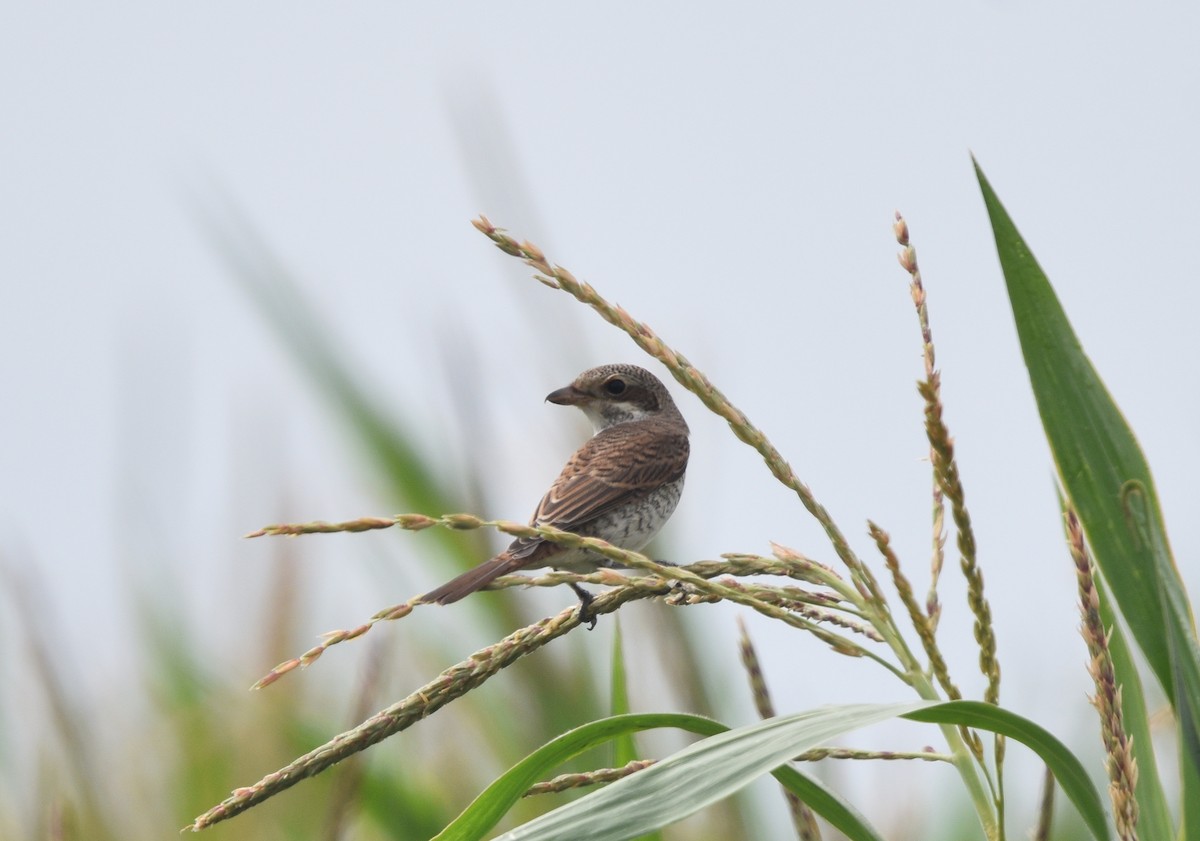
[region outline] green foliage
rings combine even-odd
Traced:
[[[1024,834],[1006,831],[1001,739],[985,752],[980,732],[999,734],[1034,751],[1052,772],[1092,838],[1108,840],[1115,833],[1095,786],[1077,754],[1037,724],[998,705],[960,700],[937,650],[935,623],[915,597],[881,528],[872,533],[905,606],[893,612],[874,573],[856,557],[822,507],[767,440],[708,380],[649,330],[524,243],[518,244],[484,221],[478,226],[504,250],[529,262],[550,286],[569,292],[629,335],[761,454],[770,469],[818,519],[848,571],[845,579],[783,546],[771,558],[737,555],[707,573],[699,564],[675,571],[680,600],[736,602],[811,633],[838,653],[870,657],[919,699],[897,704],[848,705],[778,716],[735,729],[696,714],[632,712],[619,624],[614,644],[607,718],[593,671],[583,658],[528,657],[502,672],[523,705],[520,727],[478,695],[458,698],[448,713],[479,724],[477,738],[441,740],[427,757],[406,749],[356,757],[298,790],[210,832],[221,838],[358,838],[472,840],[486,837],[505,817],[522,823],[503,839],[628,839],[659,831],[770,773],[830,825],[854,841],[878,841],[882,836],[851,804],[788,760],[849,730],[896,716],[937,726],[948,747],[934,759],[955,767],[970,799],[977,827],[959,826],[955,838],[981,832],[992,841]],[[1191,607],[1169,548],[1152,477],[1132,432],[1082,349],[1048,281],[981,171],[977,169],[1033,390],[1068,507],[1077,512],[1101,575],[1097,582],[1099,608],[1120,693],[1120,716],[1137,760],[1136,798],[1142,839],[1200,838],[1200,659]],[[51,810],[34,822],[39,835],[100,840],[159,837],[245,781],[318,745],[345,726],[332,711],[345,700],[296,683],[251,696],[224,677],[246,666],[232,653],[216,664],[201,654],[200,631],[161,608],[180,594],[157,592],[137,598],[148,719],[127,739],[128,753],[103,765],[115,785],[149,804],[133,820],[128,805],[104,797],[87,754],[87,721],[60,663],[45,652],[37,656],[41,679],[59,712],[57,740],[72,747],[68,761],[48,759],[42,798]],[[438,514],[459,509],[480,477],[447,477],[413,429],[387,414],[363,385],[285,271],[243,221],[230,228],[208,220],[208,229],[229,267],[346,429],[391,501]],[[665,727],[705,737],[650,766],[553,810],[522,795],[565,764],[609,747],[616,767],[641,757],[634,734]],[[930,369],[922,386],[939,486],[950,501],[981,645],[994,655],[989,608],[973,558],[974,546],[929,348]],[[1181,820],[1172,819],[1168,790],[1155,761],[1147,702],[1131,642],[1140,649],[1177,716]],[[705,659],[669,615],[679,676],[676,689],[691,709],[712,709],[700,675]],[[435,528],[437,552],[451,567],[476,563],[486,552],[486,540],[471,530]],[[248,615],[267,616],[271,626],[308,629],[283,586],[248,596]],[[514,599],[472,599],[492,627],[508,629],[528,623]],[[710,837],[751,836],[751,818],[731,806]],[[661,568],[641,556],[631,559],[645,593],[662,596]],[[509,767],[455,819],[465,792],[487,767]],[[298,643],[285,634],[252,656],[265,664]],[[419,662],[445,661],[443,641],[424,639]],[[7,835],[26,823],[0,800],[0,827]],[[787,578],[781,587],[764,587],[738,577],[756,572]],[[922,647],[912,648],[894,618],[908,614]],[[813,604],[847,611],[833,624],[814,616]],[[375,691],[363,689],[359,712],[373,710]],[[991,691],[998,691],[999,667],[986,671]],[[154,775],[139,766],[152,756]]]
[[[566,838],[629,839],[668,825],[732,793],[806,747],[852,727],[897,714],[940,725],[950,752],[941,758],[957,768],[988,839],[1006,838],[1003,766],[1007,738],[1037,751],[1098,840],[1111,837],[1099,798],[1075,756],[1041,727],[998,706],[1000,674],[991,619],[951,436],[945,423],[922,282],[902,219],[896,225],[925,341],[926,379],[921,384],[936,485],[934,545],[942,546],[943,498],[950,502],[989,702],[939,702],[941,692],[959,698],[934,635],[936,620],[915,598],[886,532],[872,524],[872,533],[928,659],[923,664],[908,645],[874,573],[854,554],[836,525],[763,434],[699,372],[651,331],[546,258],[534,245],[518,242],[483,218],[475,224],[506,253],[524,258],[545,284],[573,295],[627,334],[730,425],[737,438],[757,449],[777,479],[790,488],[825,530],[851,581],[785,547],[776,547],[775,561],[743,555],[705,575],[698,566],[664,568],[643,556],[553,530],[537,529],[539,537],[573,546],[582,543],[631,569],[669,579],[697,599],[734,601],[816,635],[840,653],[870,657],[926,700],[901,707],[854,706],[767,719],[759,724],[712,736],[650,767],[509,832],[505,839]],[[1106,578],[1120,581],[1122,608],[1163,685],[1176,694],[1185,757],[1195,752],[1195,716],[1187,693],[1200,688],[1189,607],[1168,552],[1149,472],[1125,424],[1081,350],[1043,274],[980,174],[1034,387],[1070,504],[1080,510],[1090,544],[1106,546],[1098,557]],[[621,715],[572,728],[512,768],[438,837],[480,839],[539,777],[590,746],[610,741],[619,759],[635,755],[631,732],[645,726],[710,727],[675,716],[660,720]],[[1122,694],[1114,670],[1132,668],[1119,638],[1117,655],[1108,652],[1108,634],[1089,619],[1088,637],[1105,735],[1118,833],[1133,838],[1138,815],[1133,792],[1137,774],[1117,703]],[[851,838],[872,839],[878,834],[833,795],[801,776],[783,772],[791,790]],[[744,574],[770,572],[831,589],[829,593],[806,593],[793,587],[753,589],[709,580],[715,573]],[[491,525],[516,534],[521,528],[468,516],[403,515],[392,523],[407,528],[474,528]],[[1069,533],[1084,605],[1101,603],[1081,531]],[[1149,773],[1139,782],[1147,799],[1146,824],[1160,830],[1170,821],[1157,780]],[[658,591],[638,578],[596,603],[597,612]],[[389,520],[271,527],[270,534],[386,527]],[[628,708],[619,643],[613,659],[612,707]],[[859,621],[871,629],[867,636],[886,645],[889,658],[848,637],[846,631],[865,633]],[[1135,733],[1148,727],[1140,697],[1129,702]],[[780,607],[795,599],[825,605],[825,613]],[[996,734],[990,761],[977,732],[982,730]],[[1136,673],[1127,675],[1132,694],[1138,692]],[[828,613],[845,610],[855,619],[836,619]],[[289,773],[307,773],[301,761]],[[358,738],[346,733],[343,749]]]
[[[1136,438],[1081,346],[1050,283],[978,166],[976,171],[992,225],[1031,384],[1065,495],[1078,514],[1096,561],[1108,584],[1106,601],[1116,607],[1173,706],[1179,730],[1182,801],[1189,810],[1200,801],[1196,770],[1200,769],[1200,648],[1188,597],[1171,554],[1151,473]],[[1118,631],[1117,681],[1122,688],[1124,718],[1134,734],[1133,749],[1141,775],[1137,789],[1148,837],[1165,838],[1170,834],[1164,796],[1157,775],[1140,679]],[[1189,833],[1200,834],[1200,825],[1188,821]],[[1106,621],[1117,627],[1111,613]]]

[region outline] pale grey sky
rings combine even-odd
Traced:
[[[540,398],[594,363],[642,358],[628,340],[565,296],[543,288],[468,225],[483,212],[649,323],[710,376],[774,441],[867,556],[866,517],[888,528],[911,571],[926,565],[928,479],[915,381],[921,373],[917,327],[889,225],[896,208],[908,218],[926,280],[948,405],[996,622],[1008,700],[1066,735],[1091,734],[1069,559],[1062,543],[1051,473],[968,152],[973,151],[1053,281],[1088,351],[1137,432],[1154,469],[1179,565],[1196,593],[1200,531],[1194,477],[1200,472],[1196,233],[1200,228],[1200,14],[1193,5],[958,3],[910,4],[441,4],[434,8],[370,3],[316,10],[283,3],[86,6],[11,4],[0,13],[0,389],[0,553],[36,565],[55,602],[58,634],[99,693],[123,674],[130,575],[160,563],[195,596],[183,614],[227,642],[255,618],[230,612],[229,571],[254,577],[271,550],[236,537],[268,521],[388,514],[334,420],[251,307],[198,227],[195,207],[228,195],[295,273],[365,380],[455,468],[467,457],[511,478],[491,485],[492,516],[522,520],[586,427]],[[674,389],[695,434],[689,486],[668,535],[683,560],[786,543],[822,559],[831,556],[817,529],[749,451],[691,397]],[[904,697],[865,669],[753,623],[782,711],[831,702]],[[384,595],[345,566],[345,543],[313,542],[297,555],[315,590],[310,632],[349,625],[432,582],[441,572],[414,571],[410,590]],[[483,434],[457,412],[446,377],[469,383],[492,408]],[[401,538],[356,538],[416,570],[420,545]],[[723,644],[732,637],[733,611],[713,610],[702,620]],[[969,622],[950,573],[946,623]],[[953,651],[962,682],[972,686],[973,650]]]

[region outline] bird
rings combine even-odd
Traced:
[[[571,456],[535,510],[529,524],[536,527],[549,526],[580,535],[599,538],[625,550],[640,551],[662,528],[673,513],[681,497],[690,451],[688,426],[662,381],[640,366],[618,363],[592,368],[578,375],[570,385],[551,392],[545,399],[553,404],[578,407],[592,424],[594,435]],[[482,588],[500,576],[523,569],[545,567],[582,573],[617,564],[587,548],[568,548],[536,536],[518,538],[498,554],[421,597],[419,603],[451,604]],[[570,584],[580,599],[580,620],[593,628],[596,620],[589,610],[593,595],[574,583]]]

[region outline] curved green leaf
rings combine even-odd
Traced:
[[[518,765],[490,787],[438,840],[473,841],[483,836],[531,784],[563,760],[624,730],[666,726],[713,734],[645,770],[589,794],[500,836],[499,841],[547,841],[567,837],[584,841],[621,841],[675,822],[736,791],[764,773],[771,772],[829,822],[855,841],[875,841],[877,834],[854,810],[814,781],[785,766],[788,759],[841,733],[897,716],[927,722],[970,726],[1003,734],[1030,747],[1045,761],[1095,837],[1107,841],[1110,837],[1101,800],[1081,764],[1062,743],[1040,726],[1008,710],[978,702],[919,702],[831,707],[771,719],[733,731],[702,717],[678,715],[645,715],[623,716],[592,723],[556,739]]]
[[[1029,747],[1046,763],[1066,795],[1076,807],[1095,838],[1109,839],[1109,830],[1101,799],[1081,763],[1057,738],[1035,723],[1004,708],[976,701],[950,701],[902,715],[906,719],[942,724],[962,725],[1004,735]]]
[[[698,716],[683,714],[637,714],[620,716],[589,723],[563,735],[539,749],[494,782],[433,841],[478,841],[490,830],[532,784],[550,774],[558,765],[583,751],[623,734],[647,729],[674,728],[709,736],[728,735],[733,732],[718,722]],[[610,804],[612,796],[605,793],[633,781],[640,781],[633,789],[642,792],[623,802],[620,787],[616,808],[601,805],[599,819],[586,816],[569,819],[570,829],[554,828],[548,837],[580,839],[616,837],[629,838],[666,825],[679,817],[637,825],[622,820],[622,836],[587,834],[594,830],[603,832],[617,812],[628,815],[669,796],[662,793],[664,774],[655,770],[667,762],[666,785],[685,785],[687,797],[672,796],[675,806],[685,807],[681,817],[701,807],[692,804],[703,782],[687,776],[682,782],[670,764],[681,755],[677,754],[643,771],[610,785],[513,831],[520,832],[543,820],[601,795]],[[847,804],[816,781],[790,768],[780,768],[774,776],[852,841],[881,841],[881,837]],[[921,701],[873,709],[876,722],[921,705]],[[856,707],[848,713],[836,710],[820,710],[799,716],[850,719]],[[845,724],[807,742],[808,746],[848,728]],[[784,753],[784,758],[765,770],[775,768],[803,747]],[[773,719],[753,726],[759,729],[781,720]],[[726,795],[704,800],[706,804]],[[697,744],[680,753],[695,750]],[[694,766],[686,773],[696,774]]]
[[[812,811],[820,815],[833,827],[852,841],[883,841],[862,815],[836,793],[826,788],[822,782],[800,772],[790,765],[783,765],[771,773],[786,788],[801,799]]]
[[[633,714],[611,717],[583,725],[557,737],[525,758],[490,785],[451,823],[432,841],[477,841],[497,823],[522,796],[529,787],[547,776],[563,763],[586,750],[632,732],[663,727],[674,727],[707,735],[723,731],[724,726],[714,721],[684,714]]]

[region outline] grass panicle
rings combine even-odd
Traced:
[[[976,557],[976,543],[969,513],[965,503],[965,490],[962,484],[955,458],[953,441],[943,419],[943,408],[940,396],[940,375],[935,371],[930,379],[919,384],[919,390],[926,403],[926,430],[934,455],[934,467],[945,497],[950,501],[953,518],[957,528],[960,565],[968,586],[968,603],[975,617],[974,634],[980,649],[979,663],[981,671],[987,680],[984,701],[994,704],[999,704],[1000,669],[996,653],[996,643],[990,607],[984,593],[983,576]]]
[[[511,633],[503,639],[470,655],[400,701],[375,714],[356,727],[339,735],[251,785],[235,789],[231,796],[195,819],[187,829],[197,831],[229,818],[409,727],[485,682],[506,667],[573,629],[579,624],[578,610],[572,608]],[[634,591],[630,589],[610,591],[597,596],[591,606],[596,614],[610,613],[631,597]]]
[[[394,527],[417,531],[434,526],[453,529],[494,528],[513,537],[537,537],[572,548],[586,547],[629,569],[641,570],[655,577],[651,580],[636,579],[605,568],[591,574],[552,573],[535,580],[520,576],[492,583],[491,588],[523,584],[593,583],[630,589],[629,599],[666,595],[666,582],[680,589],[675,598],[678,603],[723,600],[745,605],[762,614],[813,634],[840,654],[871,659],[900,676],[896,667],[877,653],[819,624],[827,621],[874,640],[878,637],[853,620],[840,620],[826,612],[789,609],[792,600],[760,588],[748,588],[731,579],[713,580],[705,575],[736,572],[740,566],[734,562],[723,569],[715,569],[712,562],[699,573],[689,567],[662,564],[636,552],[621,549],[597,538],[585,537],[550,527],[535,527],[509,521],[489,521],[470,514],[457,513],[435,517],[418,514],[405,514],[390,518],[372,517],[336,523],[319,522],[271,525],[254,532],[252,536],[324,533]],[[406,617],[422,603],[419,596],[378,612],[366,622],[352,629],[327,632],[319,645],[274,667],[251,688],[260,690],[295,669],[311,665],[330,647],[365,635],[376,623]],[[804,566],[805,572],[814,572],[815,566]],[[825,602],[836,607],[837,602]]]
[[[1032,841],[1049,841],[1053,822],[1054,806],[1056,782],[1052,771],[1048,767],[1044,770],[1039,803],[1037,822],[1031,836]]]
[[[906,761],[914,761],[954,763],[954,756],[929,749],[918,751],[899,751],[867,750],[829,747],[813,749],[796,756],[792,761],[799,762],[811,762],[827,760]]]
[[[996,650],[996,641],[990,606],[985,596],[983,575],[978,563],[975,536],[954,451],[954,443],[944,419],[944,407],[941,397],[941,376],[937,368],[926,295],[915,251],[911,244],[907,224],[898,212],[894,229],[902,250],[899,256],[901,265],[910,276],[910,288],[921,329],[925,379],[917,384],[925,405],[925,424],[933,470],[933,516],[931,580],[926,609],[931,629],[936,630],[941,609],[936,589],[944,561],[944,501],[948,499],[956,529],[961,569],[967,582],[968,604],[975,618],[974,633],[979,649],[979,667],[987,681],[983,699],[989,704],[999,705],[1001,672]],[[1003,765],[1006,748],[1005,738],[997,734],[993,741],[994,778],[989,773],[998,823],[997,832],[1002,837],[1004,833]],[[982,746],[977,736],[968,740],[982,768]]]
[[[614,782],[656,764],[654,760],[632,760],[619,768],[596,769],[592,771],[560,775],[550,780],[532,786],[522,795],[526,797],[555,793],[606,783]]]
[[[934,624],[931,617],[927,616],[917,601],[911,584],[902,572],[898,558],[891,546],[890,534],[872,522],[868,522],[869,532],[892,575],[894,585],[901,600],[908,612],[910,621],[917,632],[930,664],[930,670],[949,699],[956,700],[962,698],[961,692],[950,676],[948,666],[942,653],[937,645]]]
[[[892,548],[889,534],[873,522],[869,522],[869,532],[893,577],[894,586],[909,615],[910,621],[917,633],[929,662],[930,671],[950,700],[962,699],[961,692],[950,676],[948,666],[937,643],[933,621],[922,610],[915,597],[911,584],[901,570],[899,559]],[[977,758],[983,756],[983,746],[978,734],[964,726],[959,728],[961,735]]]
[[[739,616],[738,620],[740,657],[750,683],[751,695],[758,715],[764,720],[775,717],[776,713],[758,657],[743,620]],[[802,841],[820,841],[821,833],[812,810],[794,792],[784,789],[785,798],[798,838]]]
[[[1121,701],[1121,687],[1117,684],[1108,635],[1101,618],[1099,593],[1094,580],[1094,568],[1077,513],[1069,506],[1065,515],[1069,548],[1075,564],[1079,592],[1083,634],[1090,658],[1088,669],[1096,685],[1096,693],[1091,700],[1100,718],[1102,738],[1106,753],[1106,766],[1110,782],[1109,792],[1118,833],[1122,841],[1137,840],[1138,805],[1135,793],[1138,773],[1132,742],[1125,729]]]
[[[926,292],[920,272],[915,248],[911,244],[908,226],[902,215],[897,211],[893,228],[897,241],[903,247],[898,256],[901,267],[910,275],[910,292],[918,318],[922,340],[922,353],[926,381],[931,380],[936,370],[936,357],[929,317]],[[932,483],[932,534],[931,573],[925,608],[929,624],[935,634],[941,614],[941,606],[937,589],[944,563],[946,539],[944,529],[945,511],[944,498],[940,484],[935,474]],[[931,448],[930,457],[934,462],[934,454]]]

